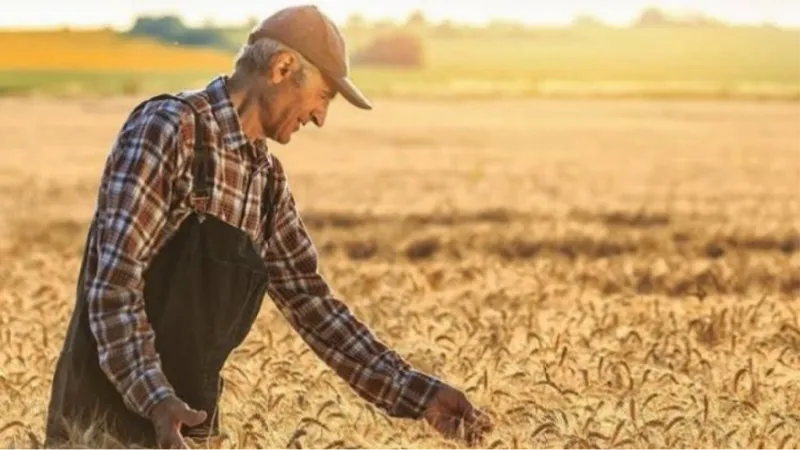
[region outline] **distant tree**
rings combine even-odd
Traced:
[[[669,25],[670,21],[666,13],[655,7],[648,7],[643,10],[635,24],[636,26],[643,27],[660,26]]]
[[[721,22],[706,16],[699,12],[694,12],[690,11],[686,12],[669,14],[656,8],[651,7],[643,10],[635,25],[639,27],[656,27],[660,26],[681,27],[709,27],[723,26],[725,25]]]
[[[418,28],[424,28],[427,24],[427,20],[424,15],[424,13],[420,10],[415,10],[410,13],[408,19],[407,17],[406,25],[411,27]]]
[[[177,42],[181,37],[187,28],[179,17],[171,15],[157,17],[149,16],[144,16],[137,18],[132,28],[128,33],[133,36],[146,36],[172,42]]]
[[[574,18],[572,22],[572,26],[578,28],[601,28],[606,27],[606,24],[599,19],[594,16],[587,14],[579,14]]]
[[[156,39],[166,43],[190,46],[212,47],[224,50],[232,50],[231,43],[221,30],[212,26],[197,28],[187,27],[179,17],[170,15],[156,17],[148,16],[138,17],[128,34],[132,36],[142,36]]]
[[[230,44],[227,38],[215,29],[204,28],[190,29],[185,30],[179,41],[180,44],[188,46],[211,47],[227,50]]]

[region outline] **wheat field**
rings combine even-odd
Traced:
[[[324,129],[305,130],[288,147],[273,146],[286,167],[302,213],[323,256],[322,269],[336,291],[379,336],[415,365],[462,389],[494,418],[495,428],[483,445],[490,447],[671,447],[800,447],[800,108],[797,103],[753,103],[513,100],[458,103],[381,100],[369,114],[336,101]],[[0,201],[5,213],[0,220],[0,414],[0,446],[17,448],[41,446],[51,376],[74,300],[74,285],[99,174],[114,135],[136,98],[96,100],[0,99]],[[224,369],[227,389],[222,404],[227,447],[461,447],[461,443],[445,441],[424,423],[389,419],[359,398],[310,352],[268,299],[252,332]],[[113,445],[89,433],[76,437],[75,446]]]

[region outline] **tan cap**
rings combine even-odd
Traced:
[[[333,22],[314,5],[302,5],[282,9],[266,19],[252,30],[248,38],[248,45],[261,38],[271,38],[295,50],[318,68],[329,80],[341,95],[353,105],[363,109],[372,110],[371,103],[349,78],[349,58],[344,38]]]

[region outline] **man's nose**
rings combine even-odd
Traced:
[[[326,117],[326,113],[328,112],[324,109],[319,109],[321,110],[316,110],[312,115],[312,120],[319,128],[323,127]]]

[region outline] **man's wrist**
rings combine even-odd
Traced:
[[[403,382],[401,387],[389,413],[391,417],[402,418],[419,419],[423,417],[426,409],[443,383],[435,377],[416,370],[409,370],[403,374]]]
[[[145,411],[145,417],[152,421],[161,415],[168,407],[171,402],[176,398],[174,394],[169,393],[151,403],[149,407]]]
[[[160,403],[164,400],[175,395],[175,392],[165,376],[160,369],[152,369],[145,372],[131,387],[128,391],[125,397],[125,401],[129,408],[140,415],[145,418],[150,418],[156,405]]]

